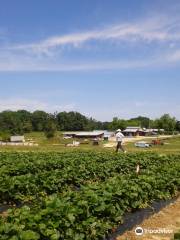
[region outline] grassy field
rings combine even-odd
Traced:
[[[63,137],[62,132],[57,132],[56,136],[55,137],[51,139],[47,139],[44,134],[43,132],[32,132],[30,133],[25,134],[25,139],[34,139],[32,140],[39,144],[38,145],[37,147],[29,146],[0,146],[0,151],[44,151],[70,151],[75,150],[73,151],[86,150],[95,150],[99,151],[102,150],[103,146],[103,142],[100,143],[99,146],[93,146],[91,141],[90,141],[86,144],[82,144],[78,147],[66,147],[65,144],[72,143],[73,140],[71,139],[63,139]]]
[[[180,153],[180,136],[176,137],[178,136],[163,140],[164,144],[165,145],[161,145],[151,146],[153,147],[142,149],[144,148],[138,148],[134,146],[134,143],[129,143],[125,146],[127,150],[127,151],[132,152],[147,152],[147,151],[160,153],[163,154]],[[150,140],[148,141],[148,140],[145,142],[151,142]]]
[[[88,143],[84,144],[82,139],[82,144],[78,147],[66,147],[65,144],[70,143],[72,143],[72,139],[65,140],[63,137],[62,132],[58,132],[54,138],[48,140],[44,135],[42,132],[34,132],[26,134],[25,133],[25,138],[28,139],[32,139],[37,143],[40,145],[36,147],[22,146],[0,146],[0,151],[54,151],[73,151],[71,150],[78,151],[84,151],[88,150],[99,151],[115,151],[115,148],[105,148],[103,147],[104,143],[108,143],[107,142],[101,141],[98,146],[93,146],[92,142],[90,139]],[[175,136],[177,137],[168,138],[164,140],[164,145],[154,146],[144,149],[135,147],[133,142],[125,143],[124,148],[129,152],[156,152],[162,154],[180,153],[180,136]],[[153,140],[147,139],[146,142],[150,142]]]

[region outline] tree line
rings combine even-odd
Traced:
[[[143,128],[162,129],[164,129],[166,133],[180,132],[180,121],[178,121],[175,117],[171,117],[169,114],[165,114],[161,116],[161,117],[154,120],[151,119],[146,117],[140,116],[136,118],[132,118],[128,120],[120,119],[116,118],[118,117],[113,118],[113,121],[109,124],[109,128],[112,129],[118,129],[116,128],[124,129],[128,126],[139,126]]]
[[[32,113],[26,110],[22,110],[14,111],[7,110],[7,111],[0,112],[0,136],[4,136],[2,137],[5,138],[9,136],[9,134],[18,135],[34,131],[40,132],[44,131],[47,137],[52,137],[56,131],[80,131],[85,130],[87,131],[97,129],[108,129],[108,124],[110,123],[98,121],[92,118],[88,118],[80,113],[72,111],[70,112],[62,112],[53,114],[38,110],[33,112]]]
[[[52,137],[55,131],[88,131],[97,129],[102,130],[115,130],[119,128],[123,130],[128,126],[140,126],[146,128],[156,128],[160,129],[163,128],[167,132],[180,131],[180,121],[177,121],[173,116],[172,118],[169,114],[165,114],[158,119],[153,120],[146,117],[140,116],[136,118],[132,118],[128,120],[120,119],[116,117],[110,122],[106,122],[98,121],[92,118],[88,118],[82,114],[78,112],[70,111],[72,112],[62,112],[51,114],[44,111],[36,110],[38,111],[30,112],[25,110],[11,111],[6,111],[0,112],[0,134],[2,135],[11,134],[15,135],[22,134],[33,131],[44,131],[47,137]]]

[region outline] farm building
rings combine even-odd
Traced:
[[[90,132],[80,132],[75,135],[76,138],[103,138],[104,134],[104,132],[102,131],[94,131]]]
[[[77,132],[64,132],[63,135],[65,137],[75,137],[75,135],[79,132],[75,131]]]
[[[143,129],[140,127],[127,127],[123,132],[124,135],[127,136],[149,136],[158,134],[159,132],[162,133],[164,132],[164,129],[149,129],[143,128]]]
[[[140,135],[146,136],[155,135],[160,134],[158,133],[163,133],[164,131],[164,129],[143,129],[142,133]]]
[[[103,137],[105,141],[106,139],[107,141],[110,137],[114,136],[114,132],[113,132],[106,130],[94,130],[93,132],[99,133],[98,132],[102,133],[103,131],[104,135]]]
[[[125,136],[138,136],[142,134],[143,130],[141,127],[127,127],[126,129],[122,131]]]
[[[153,135],[152,129],[149,129],[143,128],[143,131],[139,134],[142,136],[148,136]]]
[[[153,134],[154,133],[158,133],[156,134],[161,133],[162,133],[166,130],[162,129],[152,129]]]
[[[25,142],[25,140],[24,136],[11,136],[10,138],[10,142]]]
[[[104,134],[104,132],[102,131],[89,131],[85,132],[66,132],[62,135],[64,135],[64,137],[80,138],[103,138]]]
[[[106,131],[105,133],[104,131],[104,140],[108,140],[112,137],[113,137],[115,133],[114,132],[110,132]]]

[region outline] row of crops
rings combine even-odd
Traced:
[[[92,240],[105,239],[116,227],[122,223],[124,214],[146,206],[155,200],[171,198],[178,194],[180,187],[180,156],[176,155],[164,156],[151,153],[125,154],[82,152],[69,152],[67,153],[0,153],[0,205],[7,204],[12,206],[8,211],[7,216],[0,216],[0,235],[1,239],[21,240],[34,240],[38,239],[47,240],[53,240],[57,239],[66,240]],[[138,163],[140,167],[140,173],[136,174],[136,167]]]

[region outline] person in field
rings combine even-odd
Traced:
[[[119,149],[123,151],[125,154],[126,152],[122,146],[122,144],[124,136],[119,128],[116,132],[116,136],[115,134],[116,138],[117,145],[116,148],[116,152],[120,151],[119,150]]]

